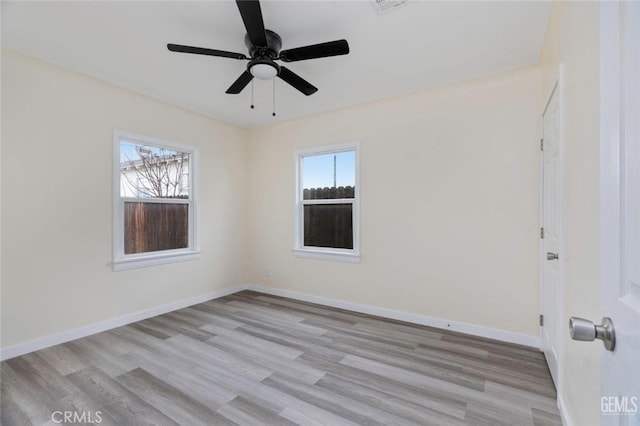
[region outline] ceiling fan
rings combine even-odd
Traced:
[[[244,54],[205,48],[173,44],[168,44],[167,47],[170,51],[230,58],[241,60],[248,60],[247,69],[240,76],[227,90],[226,94],[238,94],[251,82],[254,77],[265,80],[272,79],[277,76],[307,96],[315,93],[318,89],[298,75],[284,66],[278,64],[274,61],[290,62],[348,54],[349,50],[348,42],[344,39],[280,51],[282,44],[281,37],[273,31],[265,29],[259,0],[235,0],[246,29],[245,44],[248,49],[249,57]]]

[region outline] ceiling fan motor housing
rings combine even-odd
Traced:
[[[245,35],[245,44],[249,51],[250,56],[253,58],[262,58],[267,57],[271,59],[276,59],[279,53],[282,46],[282,42],[281,38],[278,34],[271,30],[265,29],[265,33],[267,42],[267,46],[257,46],[253,45],[249,38],[248,34]]]

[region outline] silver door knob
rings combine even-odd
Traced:
[[[559,259],[559,255],[556,253],[546,252],[547,260],[555,260]]]
[[[582,341],[593,341],[596,339],[602,340],[606,349],[609,351],[613,351],[615,347],[615,335],[613,323],[609,317],[603,317],[601,325],[596,325],[591,321],[576,317],[570,317],[569,324],[570,335],[573,340]]]

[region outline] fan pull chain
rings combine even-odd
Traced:
[[[251,103],[250,108],[253,109],[254,109],[254,82],[252,78],[251,85]]]
[[[273,109],[272,116],[276,117],[275,106],[276,102],[275,98],[276,94],[275,86],[276,82],[275,83],[275,78],[273,78]]]

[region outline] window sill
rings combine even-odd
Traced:
[[[115,260],[113,263],[113,270],[118,271],[137,268],[159,265],[178,262],[196,260],[200,258],[200,251],[187,251],[189,252],[175,253],[167,253],[136,257]]]
[[[360,254],[353,252],[344,252],[325,250],[316,250],[310,249],[304,248],[306,249],[293,249],[294,254],[296,257],[313,259],[320,260],[344,262],[349,263],[360,263]]]

